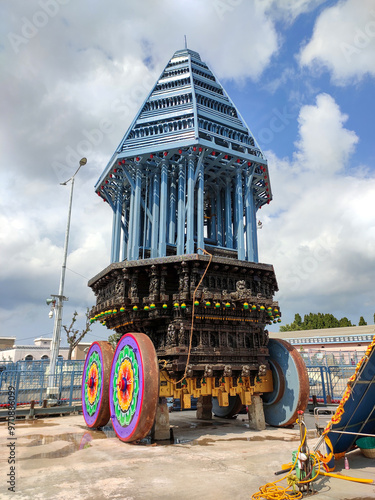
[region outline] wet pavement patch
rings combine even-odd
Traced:
[[[89,430],[86,428],[83,432],[73,433],[64,433],[57,435],[31,434],[22,437],[19,446],[25,448],[40,447],[59,442],[66,442],[67,445],[57,450],[32,454],[26,457],[19,457],[19,460],[26,460],[62,458],[84,449],[91,447],[91,440],[98,439],[117,438],[112,426],[107,426],[99,430]],[[29,440],[23,444],[22,440]]]
[[[93,440],[104,439],[113,439],[119,442],[111,423],[99,429],[90,429],[83,425],[77,425],[78,429],[83,429],[79,432],[63,433],[58,435],[40,434],[36,433],[22,436],[19,446],[25,449],[38,447],[33,455],[30,449],[25,457],[20,457],[20,460],[50,459],[66,457],[78,451],[91,447]],[[211,431],[231,424],[231,420],[216,420],[208,421],[189,422],[187,426],[184,422],[180,422],[179,425],[172,426],[171,440],[155,441],[149,436],[137,442],[127,444],[134,446],[166,446],[181,445],[204,446],[212,446],[218,442],[245,441],[263,441],[266,439],[278,439],[278,436],[261,436],[253,435],[250,437],[217,437],[214,439],[210,437],[198,438],[196,435],[189,437],[189,430],[203,428]],[[50,446],[43,452],[43,446],[47,447],[53,443],[59,443],[60,449],[54,449]],[[30,425],[34,428],[52,426],[56,425],[50,423],[46,424],[39,422],[43,425]],[[238,426],[238,430],[248,428],[248,423],[244,421]],[[179,431],[179,436],[173,437],[173,430],[175,434]],[[28,428],[26,425],[21,428]]]

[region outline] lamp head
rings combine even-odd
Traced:
[[[81,159],[79,163],[80,165],[81,166],[85,165],[87,163],[87,159],[85,157]]]

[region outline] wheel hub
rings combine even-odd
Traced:
[[[124,392],[126,391],[127,387],[128,384],[126,379],[123,377],[120,382],[119,385],[120,390]]]

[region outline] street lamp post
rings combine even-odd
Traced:
[[[68,215],[65,239],[63,261],[61,271],[59,291],[58,295],[52,295],[55,305],[55,315],[53,335],[51,346],[51,353],[49,369],[49,375],[47,391],[47,395],[51,401],[56,401],[58,398],[58,388],[55,383],[55,379],[56,363],[60,346],[61,334],[63,300],[69,300],[63,295],[64,291],[64,287],[66,267],[69,236],[71,215],[73,194],[74,182],[75,177],[81,167],[87,163],[87,158],[82,158],[79,163],[79,166],[73,176],[60,185],[66,185],[71,180],[71,185]]]

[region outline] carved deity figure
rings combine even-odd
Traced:
[[[178,345],[184,345],[186,344],[185,331],[184,325],[181,321],[180,326],[180,327],[178,335]]]
[[[246,283],[245,280],[238,280],[236,283],[236,291],[231,293],[232,300],[233,299],[247,299],[251,297],[251,290],[250,290],[246,287]]]
[[[176,344],[176,338],[175,325],[172,323],[170,323],[167,330],[167,335],[166,344],[168,347],[175,346]]]
[[[149,291],[150,294],[154,294],[153,295],[158,293],[158,286],[159,282],[158,277],[154,276],[152,276],[150,280]]]
[[[124,282],[122,279],[118,279],[116,282],[115,287],[115,294],[118,295],[122,296],[124,293],[124,289],[125,287]]]

